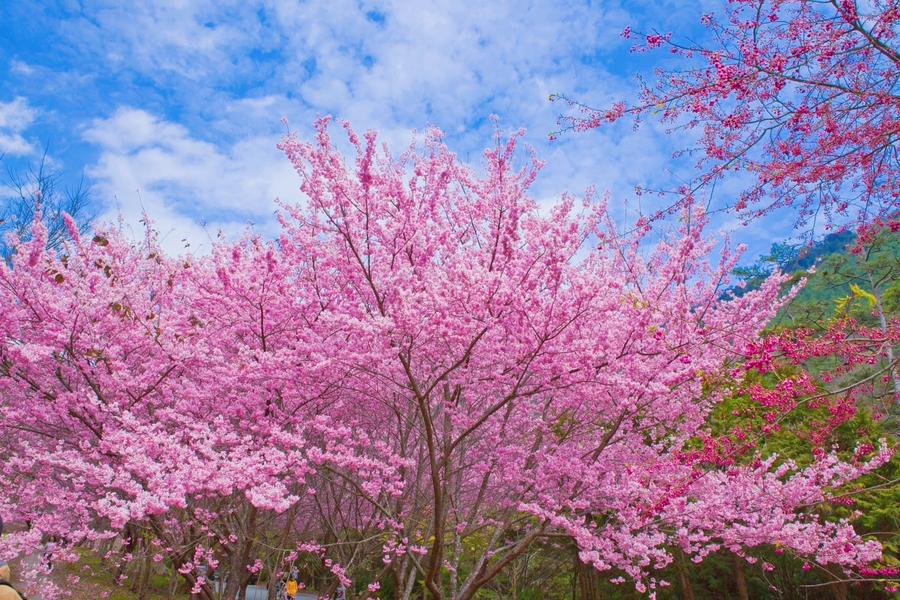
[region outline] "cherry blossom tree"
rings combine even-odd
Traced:
[[[670,33],[653,32],[638,35],[627,28],[623,36],[638,39],[634,51],[668,50],[680,59],[669,67],[659,68],[653,81],[642,82],[638,101],[620,102],[608,108],[593,108],[577,99],[560,96],[573,110],[559,119],[563,130],[584,131],[629,117],[639,121],[658,117],[674,131],[689,131],[696,144],[678,153],[697,159],[698,178],[674,190],[654,190],[677,195],[675,206],[733,173],[748,174],[752,181],[728,208],[749,220],[781,207],[792,207],[798,225],[812,231],[818,225],[896,218],[899,198],[897,141],[900,130],[900,99],[897,89],[900,72],[900,53],[897,42],[900,8],[896,0],[857,2],[850,0],[729,0],[727,9],[701,17],[707,35],[698,42],[683,42]]]
[[[4,514],[33,524],[31,532],[12,540],[22,555],[49,535],[76,543],[118,534],[123,528],[151,534],[160,546],[152,553],[171,560],[200,594],[212,598],[196,567],[226,559],[232,575],[224,594],[234,597],[257,556],[260,528],[290,507],[306,490],[301,485],[312,463],[337,458],[355,447],[348,430],[326,426],[303,408],[322,400],[315,387],[326,378],[313,382],[291,372],[283,362],[303,360],[295,338],[304,309],[281,284],[287,270],[273,244],[250,239],[200,259],[165,259],[152,238],[134,247],[113,231],[100,233],[91,241],[82,240],[69,220],[72,239],[61,256],[45,251],[46,228],[36,223],[33,239],[17,248],[12,265],[2,272],[4,347],[2,351]],[[393,477],[370,460],[362,462],[382,485]]]
[[[65,552],[77,543],[116,536],[125,528],[147,533],[143,554],[171,562],[204,599],[213,595],[202,566],[227,569],[224,598],[236,598],[252,572],[288,568],[299,555],[311,556],[331,574],[332,588],[368,569],[367,595],[393,580],[398,597],[409,598],[419,584],[435,599],[469,600],[532,546],[558,539],[575,543],[581,563],[651,595],[667,584],[655,574],[678,554],[698,560],[721,548],[744,554],[757,545],[779,544],[817,563],[853,570],[880,558],[880,545],[859,536],[847,521],[826,522],[806,508],[891,458],[887,446],[867,450],[865,460],[846,462],[826,451],[804,466],[772,455],[744,463],[726,463],[694,448],[708,433],[707,416],[724,398],[716,380],[742,378],[741,362],[760,342],[760,333],[786,298],[779,295],[786,278],[778,274],[740,298],[722,296],[740,252],[724,247],[713,262],[702,209],[688,207],[679,226],[652,249],[643,226],[627,236],[618,235],[602,201],[566,196],[547,212],[527,195],[541,165],[534,157],[519,164],[518,134],[488,150],[482,172],[460,163],[434,130],[398,157],[379,145],[375,132],[361,138],[347,126],[352,161],[336,147],[324,118],[310,143],[289,135],[280,146],[299,173],[304,202],[282,206],[280,238],[270,243],[250,235],[235,243],[219,242],[209,257],[167,258],[151,234],[135,245],[111,228],[86,241],[69,219],[70,240],[59,253],[47,249],[41,223],[0,270],[0,486],[0,515],[33,523],[30,531],[3,540],[3,555],[36,547],[42,536],[55,535]]]

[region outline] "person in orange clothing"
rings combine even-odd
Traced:
[[[297,581],[292,577],[288,581],[285,589],[286,595],[289,600],[294,600],[296,597],[299,590],[299,585]]]

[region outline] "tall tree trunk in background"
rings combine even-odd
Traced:
[[[600,588],[601,579],[600,574],[593,566],[586,564],[580,560],[576,553],[575,562],[575,568],[578,587],[577,600],[602,600],[602,596]]]
[[[148,595],[149,581],[153,565],[151,557],[148,554],[141,559],[141,567],[138,578],[138,594],[139,600],[146,600]]]
[[[130,586],[131,591],[140,594],[145,571],[147,567],[147,557],[142,556],[144,549],[143,537],[135,526],[132,533],[134,537],[131,551],[132,555],[131,563],[133,571]],[[144,598],[139,599],[144,600]]]
[[[678,572],[682,596],[682,600],[695,600],[695,596],[693,590],[690,578],[690,574],[687,563],[687,559],[684,553],[679,549],[677,549],[675,558],[676,568]]]
[[[186,583],[188,590],[191,590],[197,582],[197,576],[192,570],[182,574],[180,570],[194,553],[194,546],[188,546],[169,554],[172,564],[173,576],[176,580],[172,588],[172,597],[177,591],[177,579],[179,575]],[[202,586],[199,594],[191,594],[191,600],[219,600],[217,592],[214,592],[208,581]],[[150,517],[149,522],[151,528],[157,538],[163,541],[166,539],[165,531],[157,517]],[[194,537],[194,531],[192,527],[189,530],[189,539]]]
[[[274,558],[274,562],[269,565],[267,586],[268,594],[267,593],[268,600],[275,600],[279,585],[284,578],[283,575],[276,578],[276,573],[284,569],[283,559],[285,553],[281,552]],[[295,519],[299,505],[295,503],[288,511],[285,518],[285,523],[280,536],[280,541],[276,542],[279,548],[284,548],[287,544],[292,532]]]
[[[176,568],[173,566],[171,570],[171,577],[168,595],[168,600],[174,600],[178,585],[179,581],[179,574]]]
[[[415,567],[411,566],[408,573],[403,591],[403,600],[411,600],[415,582],[416,578],[416,572]]]
[[[135,554],[137,547],[137,530],[130,521],[125,527],[122,536],[122,554]],[[118,565],[114,574],[114,578],[118,582],[120,578],[124,575],[129,565],[130,561],[122,559]]]
[[[270,575],[269,581],[267,583],[267,600],[276,600],[278,588],[279,581],[276,581],[274,577]]]
[[[749,600],[749,596],[744,565],[744,560],[740,557],[736,555],[732,555],[734,570],[735,581],[739,600]]]
[[[831,587],[835,600],[849,600],[849,591],[848,584],[843,581],[835,581]]]
[[[900,414],[900,400],[897,399],[900,394],[900,376],[897,369],[894,365],[894,358],[893,346],[890,342],[885,345],[885,354],[893,388],[893,399],[890,409],[890,414]],[[872,288],[872,293],[876,300],[876,311],[879,321],[879,325],[882,332],[887,335],[888,331],[887,320],[883,304],[881,291],[872,277],[870,272],[868,278]]]
[[[107,556],[114,548],[119,538],[111,538],[102,540],[96,543],[96,550],[103,564],[108,565],[109,563]]]
[[[243,521],[247,524],[241,533],[241,544],[236,548],[231,557],[229,575],[222,598],[226,600],[235,600],[244,598],[244,591],[250,579],[250,573],[247,568],[251,562],[251,554],[255,547],[254,541],[257,516],[257,509],[251,505],[246,512],[247,514]]]

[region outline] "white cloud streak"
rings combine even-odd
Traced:
[[[24,138],[23,134],[34,121],[37,115],[37,110],[30,106],[27,100],[21,96],[9,102],[0,102],[0,155],[17,156],[29,155],[35,151],[33,143]]]
[[[83,135],[100,148],[99,160],[86,173],[94,182],[93,189],[109,206],[108,218],[121,217],[134,228],[146,212],[159,231],[166,249],[177,253],[186,250],[186,239],[192,251],[204,251],[219,229],[232,234],[252,223],[264,233],[271,224],[277,197],[290,198],[297,186],[296,175],[274,146],[278,140],[271,136],[248,137],[226,148],[193,138],[183,126],[160,119],[142,110],[122,107],[111,118],[94,120]]]
[[[627,96],[633,88],[602,59],[623,50],[618,32],[635,17],[615,0],[599,4],[512,1],[480,2],[439,1],[426,3],[337,0],[226,2],[183,0],[132,7],[87,0],[84,18],[69,24],[71,34],[113,69],[128,69],[154,81],[182,103],[175,115],[125,106],[108,118],[93,121],[84,136],[101,150],[98,162],[88,170],[102,198],[130,221],[138,219],[142,206],[177,243],[185,236],[196,247],[208,238],[199,222],[230,230],[240,229],[248,220],[270,228],[275,196],[296,197],[297,182],[286,160],[274,149],[284,115],[303,136],[316,116],[329,112],[361,129],[375,129],[397,153],[409,143],[412,130],[434,125],[446,131],[449,145],[464,159],[478,163],[482,149],[493,142],[489,114],[497,113],[505,129],[530,128],[527,140],[548,163],[533,193],[550,202],[566,190],[578,193],[590,186],[611,193],[616,217],[635,219],[638,205],[624,206],[636,184],[664,186],[673,179],[669,140],[653,125],[632,132],[627,125],[546,142],[560,108],[547,100],[549,93],[562,91],[603,104]]]

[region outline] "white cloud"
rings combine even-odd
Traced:
[[[219,229],[232,234],[244,228],[250,221],[262,232],[271,232],[276,196],[288,199],[297,196],[298,180],[290,165],[275,147],[278,138],[271,136],[248,137],[225,149],[195,138],[182,126],[158,118],[140,109],[120,108],[111,118],[94,120],[85,132],[84,138],[100,147],[99,160],[86,172],[94,182],[93,190],[108,207],[107,218],[119,214],[137,231],[144,212],[154,221],[167,249],[176,253],[185,250],[184,238],[190,242],[190,251],[203,251]]]
[[[282,130],[279,119],[286,114],[303,135],[317,114],[332,113],[362,130],[374,128],[398,154],[410,142],[411,130],[437,124],[448,132],[448,143],[465,159],[479,162],[482,148],[492,143],[491,127],[485,118],[493,111],[501,115],[504,128],[534,125],[529,139],[544,154],[556,152],[544,146],[544,137],[553,126],[557,109],[546,100],[550,91],[580,89],[607,76],[600,67],[582,65],[579,56],[615,42],[608,22],[626,20],[626,13],[617,7],[570,6],[566,4],[506,2],[470,4],[451,2],[420,3],[394,2],[379,4],[341,0],[303,2],[267,0],[256,3],[211,5],[207,0],[191,0],[126,10],[121,6],[86,2],[91,19],[77,22],[81,45],[101,47],[111,65],[124,65],[154,79],[180,74],[191,81],[179,81],[173,93],[218,94],[210,106],[191,107],[190,122],[210,125],[204,141],[184,126],[137,109],[121,109],[111,117],[93,122],[84,136],[102,151],[98,163],[88,171],[107,201],[116,198],[123,211],[137,215],[137,188],[149,213],[166,210],[165,218],[183,228],[200,217],[222,224],[221,214],[263,219],[272,212],[271,198],[296,186],[288,163],[273,147]],[[264,67],[273,73],[263,87],[229,95],[212,91],[220,83],[243,76],[250,51],[277,49],[278,57]],[[574,163],[564,161],[543,179],[557,192],[570,188],[571,167],[597,172],[584,151]],[[590,183],[605,184],[580,174],[573,183],[581,190]],[[581,149],[594,142],[586,139],[573,142]]]
[[[35,150],[32,143],[25,139],[23,133],[34,121],[38,111],[30,106],[26,99],[22,97],[18,97],[7,103],[0,102],[0,155],[20,156],[30,154]]]
[[[608,33],[609,22],[626,21],[626,14],[612,4],[591,6],[562,3],[485,2],[477,3],[451,2],[362,4],[319,0],[311,2],[272,2],[271,10],[284,38],[283,53],[287,61],[277,69],[280,87],[294,87],[306,103],[317,110],[332,112],[352,120],[358,127],[407,130],[435,123],[452,134],[461,126],[468,130],[494,111],[516,126],[522,125],[520,111],[535,103],[546,104],[547,94],[533,94],[544,82],[573,84],[600,80],[606,75],[598,64],[587,68],[579,58],[616,42]],[[552,120],[541,127],[541,136],[552,127]]]
[[[256,18],[256,7],[240,1],[194,0],[167,0],[125,3],[102,0],[86,0],[80,12],[84,16],[62,24],[62,29],[82,47],[87,47],[99,54],[114,68],[132,69],[158,80],[172,73],[197,81],[210,76],[225,77],[241,68],[252,68],[252,62],[242,56],[250,44],[265,43],[256,36],[261,29]]]
[[[20,74],[28,76],[33,74],[35,70],[32,66],[25,62],[17,59],[10,60],[10,67],[11,71]]]
[[[409,141],[411,130],[435,124],[446,132],[449,145],[464,161],[480,162],[482,149],[492,144],[492,126],[486,118],[496,112],[504,129],[530,128],[527,140],[548,163],[534,191],[541,197],[554,198],[567,189],[578,193],[592,184],[617,196],[629,195],[643,176],[661,176],[669,154],[656,146],[663,136],[651,128],[632,133],[628,127],[617,128],[617,137],[607,133],[568,137],[553,145],[546,144],[546,135],[555,128],[560,105],[548,102],[549,93],[563,91],[601,101],[619,99],[630,92],[627,84],[590,57],[623,43],[618,34],[631,17],[614,1],[598,4],[504,1],[484,3],[442,2],[417,3],[403,2],[371,3],[315,0],[303,3],[273,1],[268,6],[284,38],[285,63],[278,67],[279,87],[295,90],[305,103],[307,122],[317,113],[332,113],[362,129],[375,128],[394,151],[401,151]]]
[[[482,149],[493,142],[489,113],[499,113],[504,130],[529,127],[527,141],[547,163],[533,193],[549,202],[565,191],[580,192],[590,186],[610,192],[615,217],[633,222],[639,207],[649,213],[660,201],[648,195],[625,206],[636,184],[671,187],[672,180],[687,179],[687,173],[672,173],[671,139],[651,123],[635,132],[626,124],[545,142],[562,107],[547,100],[550,92],[564,92],[604,105],[628,96],[635,88],[603,59],[626,44],[617,35],[638,11],[652,10],[651,4],[627,3],[628,11],[614,0],[599,4],[506,1],[471,3],[440,1],[425,3],[336,0],[269,0],[211,5],[209,0],[185,0],[127,11],[122,5],[86,5],[93,16],[88,44],[101,44],[113,65],[126,66],[152,79],[172,82],[172,94],[185,100],[178,117],[159,118],[137,109],[121,109],[110,118],[93,122],[85,137],[102,148],[100,160],[90,171],[108,201],[115,197],[123,211],[136,214],[137,188],[150,214],[201,242],[207,238],[195,223],[201,220],[228,227],[247,219],[268,224],[274,198],[297,188],[288,163],[273,147],[283,130],[279,118],[286,116],[301,135],[308,135],[314,117],[329,112],[361,129],[376,128],[395,153],[405,149],[412,131],[432,124],[445,129],[449,146],[465,161],[479,163]]]
[[[175,96],[210,120],[227,104],[252,98],[291,97],[291,102],[309,113],[331,112],[354,121],[358,127],[402,131],[437,124],[452,134],[459,126],[467,130],[493,110],[518,126],[523,124],[517,113],[523,96],[546,103],[546,94],[532,94],[543,83],[566,83],[566,91],[584,90],[608,76],[599,64],[585,65],[580,59],[621,42],[615,35],[630,18],[615,0],[593,5],[562,2],[523,2],[516,0],[474,3],[445,0],[425,3],[340,0],[258,0],[254,1],[170,0],[136,5],[85,0],[82,17],[63,25],[69,41],[114,71],[128,70],[165,85],[168,95]],[[541,135],[552,127],[552,122],[540,124]],[[273,115],[269,122],[272,127],[281,115]]]

